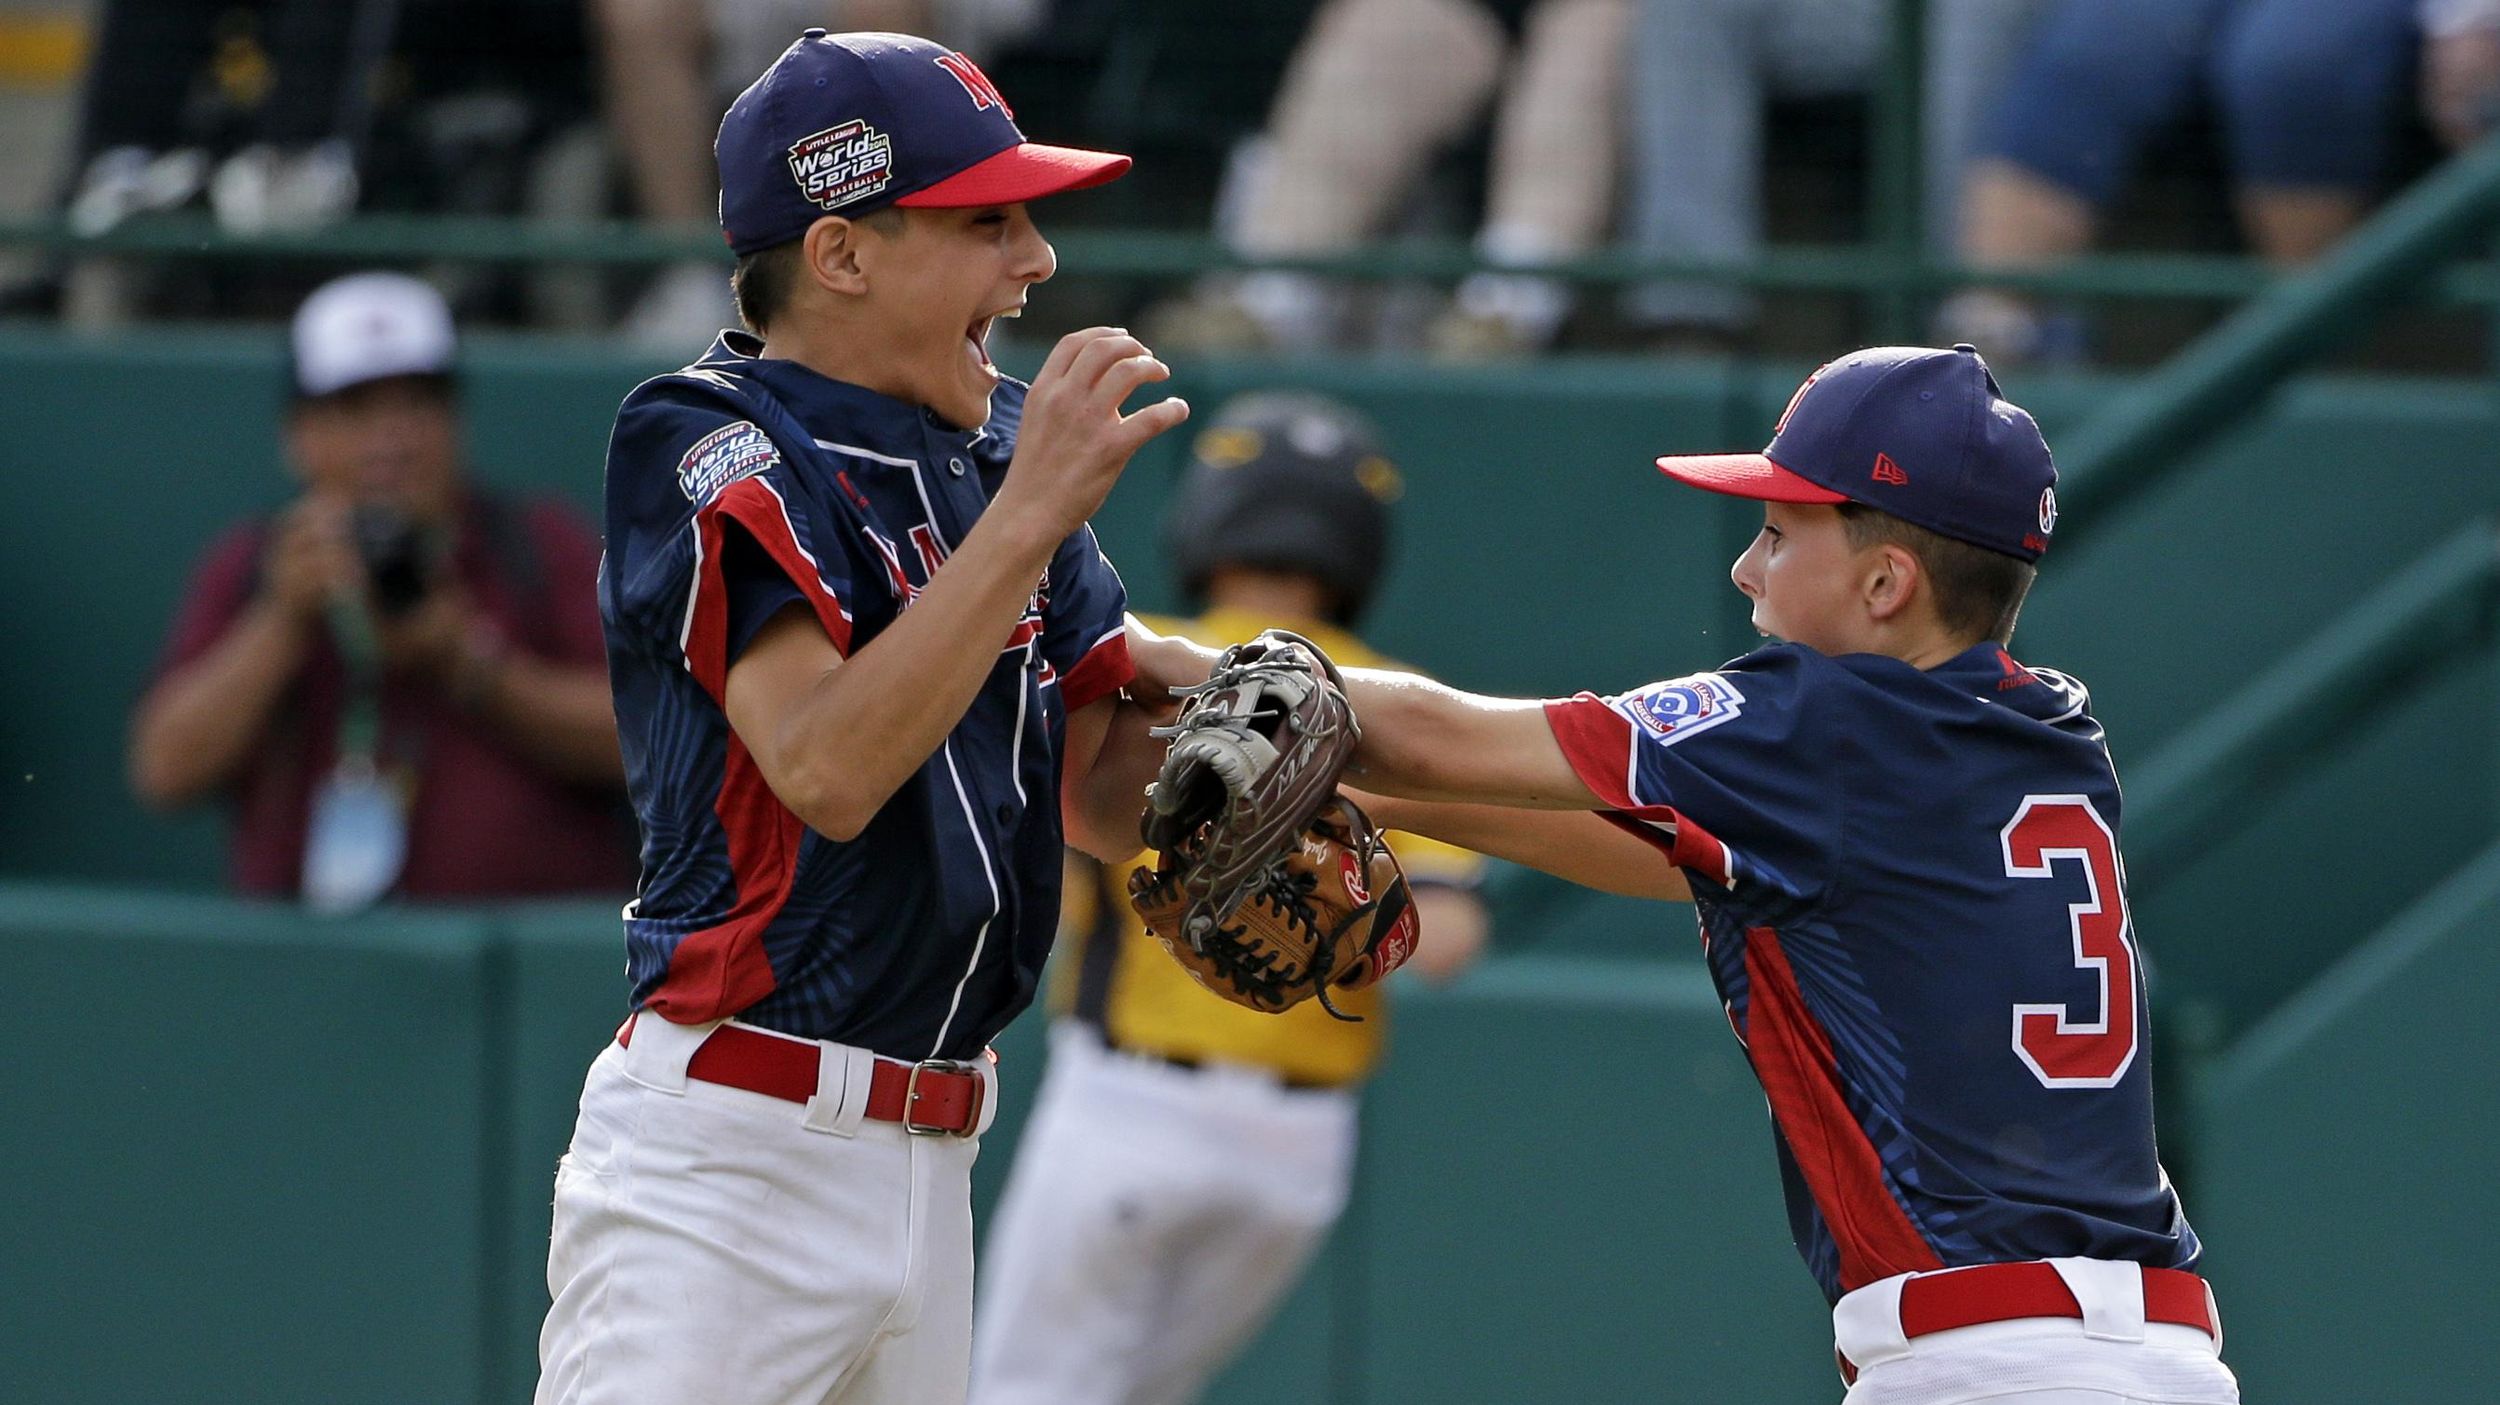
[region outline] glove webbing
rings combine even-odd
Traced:
[[[1210,919],[1205,923],[1184,921],[1193,948],[1217,967],[1218,971],[1243,989],[1254,990],[1279,1003],[1288,987],[1281,974],[1273,970],[1273,952],[1252,953],[1246,942],[1247,926],[1226,928]],[[1245,886],[1245,896],[1289,912],[1301,928],[1318,933],[1318,914],[1309,900],[1320,876],[1279,861],[1262,870],[1253,884]],[[1310,960],[1310,976],[1319,1004],[1332,1017],[1343,1022],[1365,1022],[1363,1016],[1347,1014],[1333,1004],[1328,987],[1336,966],[1336,950],[1346,934],[1385,903],[1389,894],[1377,894],[1349,909],[1335,926],[1316,938]],[[1364,842],[1349,849],[1359,872],[1367,876],[1383,842],[1377,830],[1364,823]],[[1402,916],[1408,897],[1401,885],[1397,910],[1383,912],[1377,925],[1391,928]],[[1211,950],[1203,935],[1210,930],[1231,939]],[[1339,805],[1351,809],[1351,803],[1340,799]]]

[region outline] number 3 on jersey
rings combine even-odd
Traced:
[[[2101,983],[2098,1020],[2075,1019],[2071,1006],[2059,1004],[2018,1004],[2013,1007],[2012,1049],[2044,1086],[2052,1088],[2104,1088],[2114,1086],[2131,1066],[2139,1041],[2136,1016],[2137,958],[2123,892],[2113,834],[2088,797],[2077,795],[2030,795],[2000,833],[2007,877],[2048,879],[2059,877],[2058,860],[2079,862],[2086,887],[2085,898],[2068,906],[2075,965],[2096,972]]]

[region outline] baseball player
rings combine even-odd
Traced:
[[[1610,696],[1518,703],[1458,693],[1405,674],[1348,674],[1364,735],[1355,766],[1384,797],[1377,818],[1612,890],[1695,902],[1710,968],[1770,1103],[1794,1241],[1834,1308],[1836,1345],[1851,1402],[2236,1402],[2194,1236],[2155,1153],[2144,975],[2126,906],[2118,782],[2083,685],[2007,652],[2018,610],[2055,526],[2054,464],[2031,416],[2005,400],[1974,348],[1863,350],[1824,367],[1800,389],[1764,453],[1659,460],[1681,482],[1764,501],[1764,525],[1731,572],[1771,645],[1718,668]]]
[[[1199,987],[1147,932],[1126,898],[1126,873],[1151,854],[1113,865],[1076,862],[1062,926],[1077,942],[1053,970],[1052,1060],[984,1254],[972,1397],[978,1405],[1139,1405],[1190,1400],[1269,1317],[1342,1211],[1352,1183],[1359,1085],[1379,1061],[1387,1022],[1380,986],[1341,995],[1338,1003],[1362,1023],[1340,1022],[1311,1000],[1275,1016],[1234,1005]],[[1388,503],[1401,488],[1370,427],[1349,409],[1313,394],[1267,393],[1238,398],[1195,440],[1193,461],[1166,521],[1166,548],[1201,615],[1186,621],[1150,621],[1158,630],[1219,647],[1280,626],[1312,638],[1341,663],[1380,661],[1348,631],[1371,597],[1388,544]],[[1485,935],[1476,855],[1402,835],[1396,846],[1413,886],[1425,939],[1412,965],[1444,980],[1473,958]]]
[[[968,1175],[993,1107],[985,1044],[1031,999],[1056,921],[1063,838],[1122,853],[1155,755],[1139,725],[1114,727],[1120,688],[1135,674],[1120,582],[1084,525],[1136,448],[1187,415],[1174,399],[1123,416],[1125,398],[1169,372],[1132,337],[1100,327],[1061,340],[1029,390],[994,370],[984,342],[1054,268],[1023,202],[1118,177],[1128,158],[1025,142],[998,90],[963,56],[914,37],[809,31],[735,102],[717,136],[722,218],[745,332],[727,332],[693,365],[640,386],[622,404],[609,453],[601,605],[626,769],[642,832],[642,882],[624,917],[633,1015],[592,1065],[556,1189],[539,1401],[945,1402],[964,1398],[973,1267]]]

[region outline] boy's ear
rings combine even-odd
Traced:
[[[840,216],[827,216],[814,222],[803,237],[803,261],[809,281],[830,292],[854,297],[867,291],[868,277],[859,257],[864,230],[853,220]]]
[[[1887,542],[1879,545],[1867,558],[1862,583],[1862,597],[1871,618],[1880,621],[1890,621],[1901,617],[1927,588],[1923,564],[1913,552],[1898,543]]]

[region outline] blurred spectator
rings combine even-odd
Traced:
[[[1499,93],[1485,213],[1475,244],[1488,263],[1523,266],[1580,255],[1596,247],[1610,228],[1617,180],[1624,45],[1632,0],[1328,0],[1291,62],[1266,131],[1227,194],[1222,234],[1240,253],[1267,258],[1337,254],[1388,232],[1436,156],[1468,132]],[[1312,350],[1351,341],[1345,292],[1323,278],[1266,270],[1218,284],[1159,312],[1157,341],[1208,349]],[[1571,309],[1567,286],[1534,275],[1494,273],[1470,279],[1429,335],[1434,351],[1457,358],[1531,349],[1552,341]]]
[[[133,214],[179,206],[205,193],[222,225],[239,232],[306,227],[336,218],[354,206],[358,190],[354,153],[369,129],[373,72],[387,51],[399,7],[395,0],[267,0],[260,4],[219,5],[195,0],[108,0],[81,100],[77,183],[67,203],[72,225],[84,233],[103,232]]]
[[[2500,123],[2500,0],[2423,0],[2418,14],[2424,33],[2422,97],[2425,116],[2438,139],[2452,149],[2469,145]]]
[[[591,0],[610,128],[624,162],[636,214],[645,220],[706,230],[718,228],[712,137],[731,98],[808,27],[928,35],[971,52],[1020,32],[1039,18],[1045,0]],[[627,315],[621,331],[638,345],[692,356],[724,326],[734,324],[725,263],[698,259],[662,270]]]
[[[430,899],[629,890],[636,872],[617,802],[622,776],[594,598],[599,542],[569,510],[512,502],[468,483],[463,470],[451,314],[432,287],[404,275],[366,272],[327,283],[302,304],[291,333],[293,392],[284,439],[304,495],[273,517],[240,526],[213,546],[192,576],[157,679],[134,712],[131,779],[142,799],[164,808],[218,794],[232,811],[232,883],[245,894],[299,895],[322,910],[349,910],[386,895]]]
[[[60,205],[72,230],[89,235],[104,233],[130,217],[206,204],[225,228],[244,234],[315,227],[347,213],[358,202],[358,150],[368,129],[373,81],[396,19],[396,0],[264,0],[222,5],[201,0],[104,0],[79,102],[78,124]],[[47,309],[55,305],[75,324],[120,325],[154,303],[158,280],[132,259],[55,260],[44,273],[4,294],[11,308]]]
[[[2204,99],[2215,109],[2245,235],[2260,257],[2286,267],[2318,257],[2357,225],[2388,179],[2406,113],[2417,88],[2434,131],[2455,146],[2489,128],[2500,85],[2500,5],[2478,0],[2061,0],[2043,26],[1965,189],[1960,226],[1962,253],[1975,265],[2026,266],[2073,257],[2093,245],[2102,210],[2124,186],[2149,140]],[[2019,298],[1975,289],[1950,300],[1941,317],[1946,338],[1978,341],[2000,360],[2053,353],[2076,340]]]
[[[1630,240],[1644,255],[1732,263],[1753,257],[1762,242],[1763,134],[1766,104],[1774,98],[1816,98],[1865,93],[1886,50],[1887,0],[1643,0],[1635,39]],[[1994,105],[2044,0],[1929,0],[1924,111],[1925,225],[1931,241],[1943,245],[1979,115]],[[1734,342],[1754,316],[1753,296],[1725,283],[1674,281],[1638,287],[1627,298],[1627,313],[1677,348],[1722,346]]]
[[[506,215],[523,209],[544,140],[587,106],[587,60],[580,0],[102,0],[61,207],[74,230],[97,235],[134,216],[200,207],[237,235],[310,229],[363,209]],[[78,325],[116,325],[144,316],[268,315],[296,303],[309,282],[299,267],[274,263],[200,265],[130,257],[54,259],[41,276],[0,293],[0,305],[19,312],[56,309]],[[506,281],[493,270],[471,267],[436,280],[454,285],[464,309],[495,303]]]

